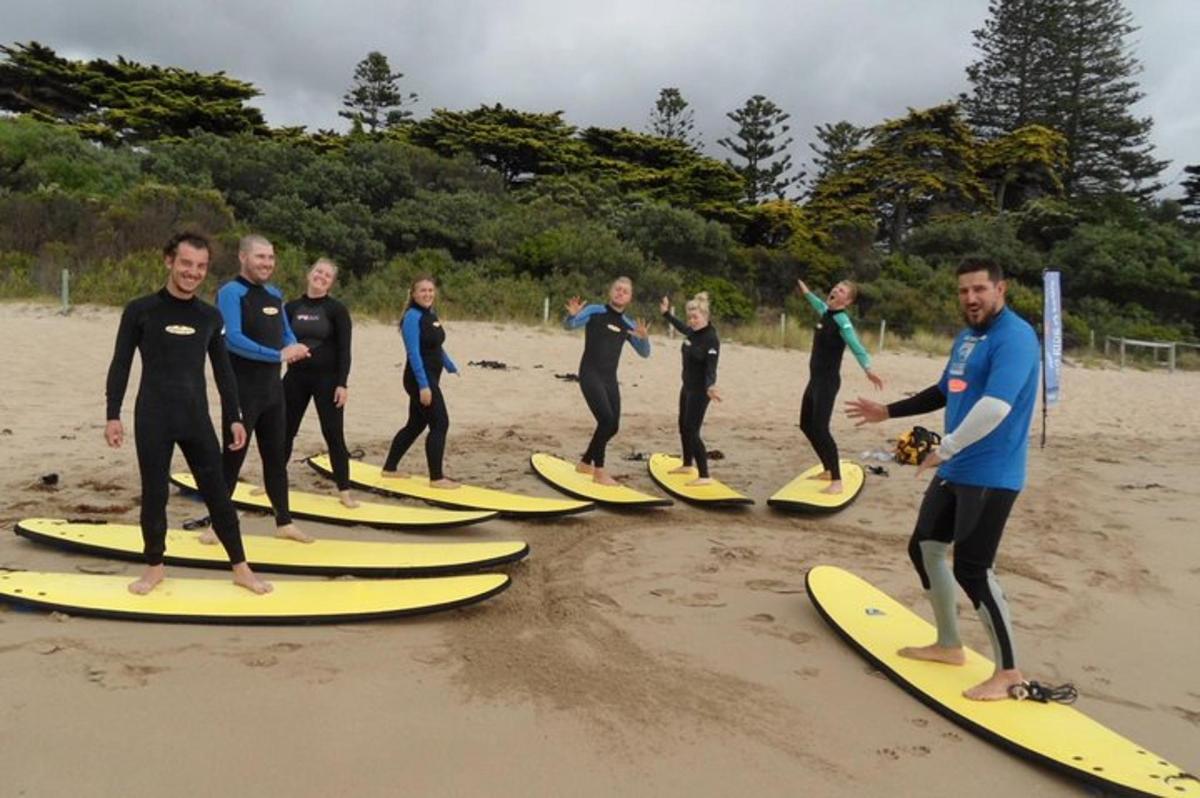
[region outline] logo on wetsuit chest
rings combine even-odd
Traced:
[[[431,326],[439,328],[442,326],[440,322],[441,321],[432,321]]]
[[[683,342],[683,346],[690,346],[692,345],[690,340],[686,339]]]
[[[622,333],[622,328],[612,324],[607,324],[606,326],[610,331],[618,333]]]
[[[267,306],[262,309],[263,315],[273,316],[278,315],[279,309],[273,306]]]
[[[320,321],[321,319],[320,315],[318,314],[298,313],[295,318],[299,321]]]
[[[196,332],[195,328],[185,325],[168,325],[163,329],[168,333],[173,335],[184,336],[191,335]]]

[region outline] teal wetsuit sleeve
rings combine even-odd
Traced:
[[[403,340],[406,350],[409,365],[420,389],[430,388],[420,349],[420,311],[411,309],[406,312],[402,321],[401,330]]]
[[[841,336],[854,355],[855,358],[864,371],[869,370],[871,363],[870,356],[857,337],[853,324],[845,312],[840,312],[834,314]]]
[[[594,315],[605,312],[604,305],[590,304],[584,307],[579,313],[574,316],[568,316],[564,321],[564,327],[567,329],[577,329],[586,325],[589,318]]]
[[[814,292],[810,291],[803,295],[810,305],[819,315],[823,315],[827,310],[828,308],[825,302],[818,297]]]
[[[217,296],[217,304],[222,316],[225,328],[227,349],[232,353],[244,358],[264,362],[281,362],[280,351],[257,343],[244,334],[242,330],[242,319],[241,298],[244,293],[236,281],[228,283],[219,290]]]
[[[630,344],[638,355],[644,358],[649,358],[651,351],[651,344],[648,336],[644,338],[640,338],[632,334],[632,330],[636,329],[636,324],[627,316],[623,314],[622,319],[627,328],[630,332],[626,337]]]

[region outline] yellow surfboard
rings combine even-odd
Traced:
[[[622,485],[610,486],[596,484],[590,475],[577,472],[574,464],[553,455],[545,453],[534,453],[531,457],[531,464],[537,474],[550,485],[570,496],[614,507],[643,508],[673,505],[673,500],[646,494]]]
[[[810,479],[823,472],[824,468],[819,464],[805,471],[779,490],[768,499],[768,506],[783,510],[811,513],[831,513],[843,509],[854,501],[861,491],[865,481],[865,474],[861,466],[853,462],[842,460],[840,466],[844,490],[839,494],[827,494],[822,492],[830,483],[824,480]]]
[[[472,571],[519,560],[529,553],[528,545],[521,541],[429,543],[383,542],[319,539],[309,545],[267,536],[242,535],[248,562],[256,570],[265,572],[322,575],[389,576],[418,576]],[[16,524],[16,533],[33,541],[96,555],[138,561],[143,560],[143,542],[140,526],[101,522],[73,522],[57,519],[23,519]],[[175,565],[227,569],[229,564],[222,546],[199,543],[199,532],[169,529],[167,533],[165,563]]]
[[[895,654],[900,647],[934,641],[937,633],[933,626],[864,580],[844,570],[829,566],[818,566],[807,572],[806,589],[818,611],[855,649],[901,687],[939,713],[968,730],[1015,753],[1111,791],[1129,795],[1200,797],[1200,781],[1135,743],[1124,738],[1073,707],[1057,703],[1041,703],[1029,700],[975,701],[964,698],[961,691],[988,678],[994,670],[992,662],[968,648],[966,665],[959,667],[907,659]]]
[[[754,504],[753,500],[715,479],[711,484],[698,486],[687,484],[698,477],[698,472],[694,468],[690,473],[680,474],[669,473],[682,465],[682,458],[662,453],[655,453],[649,458],[648,467],[650,475],[657,485],[669,494],[691,503],[708,506],[723,507]]]
[[[349,466],[349,477],[352,484],[360,488],[393,495],[419,499],[442,507],[496,511],[505,516],[534,518],[549,517],[585,512],[594,509],[593,502],[555,498],[534,497],[464,484],[452,490],[433,488],[426,477],[384,478],[379,466],[351,460]],[[332,476],[332,466],[327,454],[308,458],[307,462],[313,469],[325,476]]]
[[[480,574],[420,579],[354,580],[273,580],[274,592],[259,596],[234,585],[228,578],[198,579],[168,577],[149,594],[141,597],[128,592],[129,577],[64,573],[12,572],[0,574],[0,599],[43,610],[128,620],[195,623],[252,624],[340,623],[388,618],[460,607],[489,598],[507,588],[510,579],[504,574]]]
[[[358,508],[347,508],[335,497],[292,490],[289,494],[290,511],[294,517],[346,525],[361,524],[384,529],[437,529],[478,523],[496,517],[498,513],[491,511],[460,511],[367,502],[360,502]],[[271,511],[270,499],[266,494],[253,492],[256,487],[239,481],[232,497],[234,505],[247,509]],[[190,473],[171,474],[171,481],[179,487],[193,491],[197,488],[194,478]]]

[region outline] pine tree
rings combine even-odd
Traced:
[[[699,135],[694,132],[694,113],[678,88],[667,87],[660,90],[647,130],[655,136],[676,140],[697,151],[703,146]]]
[[[725,115],[739,126],[734,136],[719,139],[718,143],[742,159],[744,163],[738,164],[727,158],[726,163],[741,175],[745,185],[745,196],[750,203],[758,203],[773,196],[784,199],[787,188],[800,181],[805,173],[792,176],[788,174],[792,169],[791,155],[785,152],[794,140],[788,134],[790,127],[786,123],[790,116],[763,95],[754,95],[739,109]]]
[[[1136,197],[1146,197],[1162,186],[1153,180],[1168,163],[1153,158],[1149,135],[1153,120],[1133,117],[1131,107],[1143,97],[1134,78],[1141,68],[1125,41],[1137,28],[1120,0],[990,0],[988,21],[974,33],[981,58],[966,69],[973,92],[960,98],[974,128],[987,139],[999,138],[1032,123],[1058,130],[1067,139],[1067,162],[1061,176],[1067,195],[1124,192]]]
[[[1200,221],[1200,164],[1185,166],[1184,171],[1188,176],[1182,184],[1185,193],[1183,198],[1179,201],[1184,210],[1182,215],[1187,219]]]
[[[829,176],[839,174],[846,169],[848,156],[867,140],[870,131],[866,128],[860,128],[845,120],[834,123],[827,123],[815,126],[818,143],[810,142],[808,146],[815,154],[813,161],[816,171],[813,183],[818,183]]]
[[[387,57],[378,51],[372,51],[356,66],[353,85],[343,98],[344,109],[338,115],[361,125],[370,134],[409,123],[413,114],[406,106],[414,103],[419,99],[416,93],[403,94],[398,85],[404,73],[392,72]]]

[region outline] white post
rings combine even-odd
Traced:
[[[877,354],[881,354],[884,350],[886,330],[886,319],[882,319],[880,323],[880,327],[877,351]]]
[[[543,324],[548,324],[549,316],[550,300],[548,296],[544,298],[543,307]]]
[[[1168,353],[1169,372],[1173,373],[1175,369],[1176,359],[1176,347],[1174,343],[1171,343]]]
[[[666,325],[667,329],[668,338],[672,339],[675,337],[676,331],[672,324],[669,323]],[[674,315],[674,309],[673,305],[668,307],[668,312]]]
[[[786,346],[786,319],[787,321],[786,313],[780,313],[780,323],[781,345]]]
[[[1093,354],[1095,353],[1095,333],[1094,329],[1089,329],[1089,352]]]
[[[61,270],[61,315],[67,315],[70,310],[69,288],[70,276],[70,271],[65,268]]]
[[[1120,367],[1122,371],[1125,365],[1126,341],[1123,337],[1119,339],[1120,345]]]

